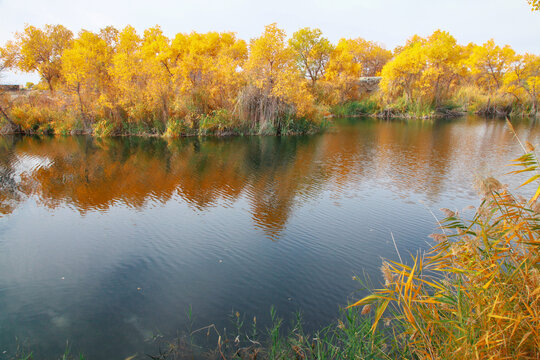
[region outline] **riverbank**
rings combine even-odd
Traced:
[[[185,118],[171,119],[164,122],[158,119],[149,119],[134,121],[120,121],[110,118],[94,119],[90,124],[78,115],[61,108],[49,106],[39,107],[26,104],[12,108],[9,113],[2,111],[0,118],[0,135],[11,135],[15,134],[32,135],[90,135],[98,137],[123,136],[168,137],[216,136],[275,135],[303,135],[319,133],[331,127],[331,120],[329,116],[317,115],[312,118],[283,115],[269,121],[259,121],[255,119],[249,122],[243,121],[225,110],[215,111],[208,114]]]
[[[0,118],[0,135],[20,134],[29,135],[90,135],[98,137],[123,136],[168,137],[217,136],[286,135],[302,135],[320,133],[332,127],[332,117],[372,117],[386,119],[431,120],[462,117],[473,114],[483,117],[510,118],[531,118],[539,117],[540,113],[531,114],[529,107],[503,105],[491,102],[462,104],[448,103],[438,108],[433,105],[403,101],[385,105],[375,96],[356,101],[351,101],[329,107],[321,107],[310,117],[298,117],[291,114],[259,121],[255,118],[249,121],[241,119],[224,109],[201,115],[169,119],[164,122],[158,118],[114,120],[114,117],[97,119],[88,122],[77,113],[72,112],[66,105],[59,106],[59,98],[67,99],[61,93],[56,93],[53,98],[45,92],[29,92],[19,97],[16,104],[11,106],[8,111],[2,110]]]
[[[153,359],[160,360],[203,358],[211,360],[238,359],[315,359],[321,360],[340,359],[410,359],[411,354],[407,346],[396,341],[388,326],[385,331],[372,331],[373,315],[363,310],[354,308],[342,310],[341,315],[333,322],[313,332],[309,332],[304,329],[304,324],[301,313],[296,313],[293,321],[286,325],[273,307],[270,309],[271,325],[263,330],[257,324],[257,318],[249,319],[237,312],[232,312],[230,316],[230,329],[218,329],[214,324],[195,329],[191,329],[171,340],[160,338],[154,341],[159,351],[150,355]]]
[[[303,28],[289,36],[274,23],[267,25],[261,35],[247,42],[231,32],[179,33],[169,39],[158,26],[147,29],[142,36],[130,25],[120,30],[110,26],[95,32],[83,30],[76,36],[62,25],[46,25],[41,29],[28,25],[0,50],[4,68],[24,72],[36,71],[40,76],[39,84],[28,83],[23,89],[17,85],[0,86],[0,118],[10,126],[3,126],[3,133],[52,134],[91,134],[97,136],[156,134],[169,136],[245,134],[278,135],[320,132],[320,122],[329,115],[367,115],[388,118],[426,119],[473,114],[485,116],[533,116],[538,113],[540,93],[537,84],[540,67],[540,55],[518,54],[507,46],[501,47],[490,40],[481,45],[461,45],[450,33],[438,30],[426,37],[415,35],[393,51],[387,50],[375,42],[360,38],[342,39],[334,45],[317,29]],[[493,59],[497,59],[497,66],[491,66]]]
[[[362,100],[349,102],[332,107],[331,111],[334,116],[347,117],[364,117],[368,116],[387,119],[404,119],[419,120],[463,117],[469,115],[494,118],[536,118],[540,117],[540,113],[532,112],[530,107],[519,105],[511,105],[498,103],[489,101],[485,102],[450,102],[438,107],[431,104],[426,104],[403,101],[389,104],[385,104],[376,98],[369,98]]]
[[[340,316],[333,322],[313,332],[305,331],[301,313],[294,314],[294,320],[286,325],[273,306],[270,310],[271,324],[266,328],[257,324],[257,317],[249,318],[234,310],[229,316],[229,327],[219,328],[213,324],[196,326],[190,309],[185,313],[191,326],[172,337],[159,333],[154,334],[146,340],[152,349],[148,354],[135,352],[124,359],[133,360],[149,358],[156,360],[197,359],[218,360],[240,359],[244,360],[307,359],[327,360],[336,359],[412,359],[408,345],[397,341],[389,326],[385,331],[377,330],[372,332],[373,314],[354,308],[342,310]],[[20,343],[14,355],[7,354],[6,360],[26,360],[41,359],[32,351],[31,346]],[[65,350],[58,358],[64,360],[82,360],[89,359],[82,353],[78,353],[76,344],[71,344],[67,340]]]

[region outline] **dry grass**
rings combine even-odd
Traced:
[[[452,100],[461,107],[467,110],[468,112],[486,116],[505,116],[510,114],[515,106],[516,100],[512,95],[502,92],[497,92],[493,94],[490,94],[475,86],[470,85],[459,88],[453,97]]]

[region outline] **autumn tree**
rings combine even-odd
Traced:
[[[156,26],[145,30],[140,49],[140,53],[142,64],[141,72],[139,76],[144,78],[144,88],[140,89],[144,98],[144,104],[151,109],[160,109],[161,119],[165,124],[170,116],[169,103],[172,96],[173,87],[172,89],[173,64],[170,41],[168,37],[164,35],[160,27]]]
[[[535,11],[540,11],[540,0],[527,0],[527,1],[531,7],[532,10]]]
[[[247,45],[245,41],[238,39],[234,33],[228,32],[211,32],[204,34],[194,32],[190,34],[177,34],[171,45],[171,57],[174,61],[175,70],[173,72],[176,85],[181,94],[185,95],[190,103],[186,105],[201,113],[207,113],[221,108],[231,111],[241,88],[244,84],[243,74],[239,71],[243,66],[247,57]]]
[[[7,96],[0,89],[0,123],[1,125],[4,121],[7,122],[7,128],[0,127],[0,135],[3,131],[12,132],[16,132],[20,131],[20,126],[14,123],[11,118],[8,114],[8,110],[7,110],[9,102]],[[2,79],[4,70],[7,69],[3,62],[0,61],[0,79]]]
[[[463,65],[463,49],[448,32],[438,30],[425,39],[416,37],[401,50],[398,55],[383,68],[382,75],[381,88],[387,97],[391,99],[403,96],[409,101],[423,100],[436,106],[441,106],[443,100],[449,97],[453,88],[465,73],[465,69]]]
[[[108,26],[99,30],[99,37],[105,41],[109,50],[112,54],[116,49],[116,47],[118,43],[118,39],[119,31],[115,28],[112,26]]]
[[[383,67],[381,74],[382,78],[380,87],[387,99],[393,99],[404,96],[407,101],[413,101],[415,97],[415,91],[419,88],[422,72],[424,69],[426,61],[422,43],[418,42],[408,45],[405,50],[401,50],[397,56]]]
[[[341,39],[338,43],[331,55],[327,69],[325,79],[331,86],[333,90],[329,97],[332,98],[331,102],[343,102],[357,98],[359,93],[358,81],[362,74],[363,66],[358,57],[356,52],[354,40],[346,39]]]
[[[436,30],[428,39],[426,43],[423,47],[427,62],[422,77],[421,90],[423,95],[431,98],[431,100],[437,107],[441,105],[443,100],[446,100],[451,94],[453,89],[465,74],[466,70],[463,64],[464,57],[463,48],[457,42],[455,38],[445,31]]]
[[[145,87],[143,72],[142,55],[141,57],[140,47],[142,40],[133,27],[128,25],[123,30],[118,33],[116,47],[112,60],[110,72],[114,86],[116,87],[118,94],[117,102],[126,111],[128,118],[135,118],[141,115],[137,104],[143,105],[143,98],[140,91]]]
[[[500,89],[503,83],[503,77],[514,60],[515,54],[514,50],[509,46],[499,47],[492,39],[482,45],[477,45],[473,47],[472,52],[467,62],[473,77],[477,85],[490,93],[494,93]]]
[[[517,56],[515,61],[511,65],[509,70],[504,77],[504,86],[507,91],[515,96],[519,99],[522,95],[526,96],[532,106],[531,111],[532,115],[538,113],[538,109],[540,94],[540,56],[530,54],[526,54],[521,56]]]
[[[367,41],[361,38],[354,39],[341,39],[338,43],[331,55],[327,70],[326,79],[332,86],[334,90],[334,97],[337,96],[335,101],[342,102],[355,99],[360,95],[359,80],[361,77],[372,76],[378,76],[383,67],[392,58],[392,53],[375,42]]]
[[[263,34],[259,37],[251,40],[249,57],[246,66],[246,70],[249,74],[250,78],[258,88],[263,89],[267,92],[270,93],[277,82],[280,74],[289,70],[294,63],[293,53],[287,46],[285,39],[287,38],[284,30],[278,28],[275,23],[266,26]]]
[[[427,40],[419,35],[415,34],[407,39],[404,45],[399,45],[395,47],[393,52],[395,56],[399,55],[402,52],[412,46],[420,44],[425,44]]]
[[[111,54],[107,42],[99,35],[89,31],[82,30],[74,41],[71,47],[65,50],[62,56],[62,73],[68,88],[76,93],[81,114],[87,128],[90,124],[90,115],[87,108],[91,105],[83,100],[86,96],[93,104],[98,104],[100,98],[103,100],[105,89],[110,81],[108,70],[111,62]]]
[[[310,111],[313,104],[313,98],[307,88],[307,81],[304,75],[297,69],[294,53],[287,45],[285,32],[274,23],[266,26],[263,34],[259,37],[251,40],[249,57],[245,66],[248,78],[255,91],[250,94],[244,96],[243,100],[248,109],[248,118],[252,118],[261,128],[272,127],[281,131],[283,117],[287,114],[303,116]]]
[[[362,65],[362,76],[369,77],[381,75],[380,74],[383,67],[392,57],[392,52],[386,49],[376,42],[370,41],[361,38],[352,39],[352,49],[354,56],[354,61],[360,62]]]
[[[46,83],[49,89],[53,91],[61,76],[61,57],[64,50],[70,46],[73,36],[72,32],[61,25],[45,25],[42,30],[33,26],[27,25],[23,32],[16,32],[14,41],[8,41],[4,47],[0,49],[0,55],[4,60],[4,64],[9,68],[25,72],[29,72],[36,71]]]
[[[297,66],[303,74],[311,80],[312,87],[318,80],[324,77],[327,65],[334,47],[327,38],[322,37],[322,31],[319,29],[311,29],[307,27],[301,29],[294,33],[292,37],[289,41],[290,46],[296,59]]]

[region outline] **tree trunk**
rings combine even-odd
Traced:
[[[0,132],[17,133],[21,132],[21,128],[20,125],[15,124],[7,114],[4,109],[0,103],[0,112],[5,119],[7,120],[9,128],[7,129],[3,129],[5,128],[0,129]]]
[[[49,87],[49,90],[52,92],[50,93],[54,93],[54,89],[52,83],[52,78],[46,77],[45,80],[46,80]]]
[[[81,95],[80,90],[80,83],[78,83],[77,86],[76,90],[78,97],[80,107],[81,115],[83,119],[83,122],[84,130],[87,130],[89,126],[88,121],[88,119],[84,111],[84,109]]]

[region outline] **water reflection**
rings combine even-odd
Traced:
[[[158,331],[167,335],[186,328],[185,310],[192,305],[200,327],[213,323],[230,328],[227,316],[232,308],[256,317],[262,331],[268,324],[268,309],[273,304],[285,318],[297,310],[303,311],[307,327],[316,328],[332,320],[358,286],[350,277],[366,272],[376,282],[379,276],[380,258],[397,258],[389,232],[393,233],[402,254],[421,248],[437,224],[425,207],[460,209],[478,200],[471,186],[476,170],[501,176],[508,170],[504,166],[521,151],[503,121],[469,118],[451,121],[421,122],[380,121],[371,119],[338,121],[334,132],[308,137],[254,137],[182,139],[136,138],[95,139],[87,137],[0,137],[0,328],[0,342],[12,356],[17,338],[29,341],[38,358],[56,358],[64,349],[66,339],[89,358],[123,358],[155,350],[146,340]],[[529,120],[514,124],[522,139],[538,145],[540,128]]]
[[[88,137],[55,137],[40,138],[0,137],[0,214],[7,215],[13,212],[21,202],[31,196],[36,197],[41,205],[53,210],[62,205],[72,206],[83,215],[90,211],[105,211],[120,203],[139,209],[178,198],[187,203],[195,212],[215,206],[230,206],[241,196],[248,198],[254,225],[276,239],[287,222],[295,203],[318,197],[326,189],[338,194],[360,187],[366,182],[375,181],[381,186],[389,187],[398,194],[414,192],[423,194],[428,201],[436,201],[445,187],[466,188],[471,184],[449,183],[450,173],[457,173],[464,177],[470,176],[470,169],[501,159],[503,163],[516,155],[507,151],[517,146],[503,121],[469,118],[459,121],[421,122],[415,123],[369,120],[340,122],[337,131],[323,135],[304,137],[193,138],[172,140],[153,138],[129,138],[95,139]],[[526,120],[515,126],[521,136],[532,141],[538,137],[539,128]]]

